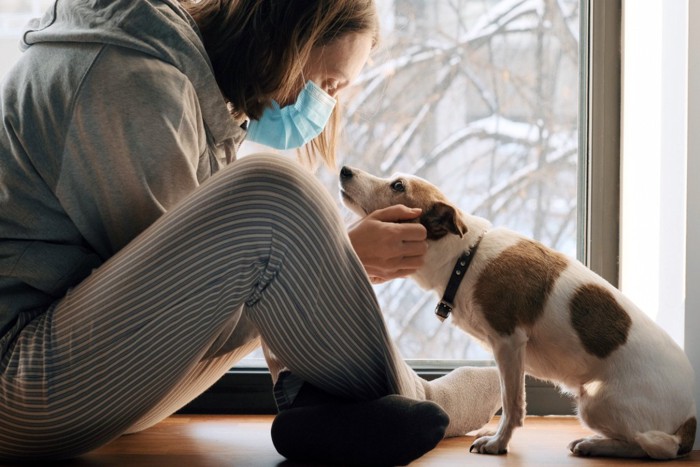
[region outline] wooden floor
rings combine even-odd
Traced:
[[[209,416],[175,415],[156,426],[141,433],[124,436],[110,444],[79,459],[54,465],[66,466],[105,467],[176,466],[201,467],[236,466],[267,467],[271,466],[298,467],[303,464],[286,461],[274,450],[269,433],[272,416]],[[517,430],[510,444],[509,453],[503,456],[486,456],[467,452],[474,437],[453,438],[442,441],[438,447],[410,465],[425,467],[467,466],[502,466],[525,467],[555,466],[559,467],[578,466],[582,467],[654,464],[665,467],[680,466],[700,466],[700,451],[694,451],[689,458],[661,463],[652,461],[579,458],[572,456],[566,448],[569,441],[591,434],[572,417],[528,417],[523,428]]]

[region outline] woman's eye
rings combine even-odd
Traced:
[[[391,185],[391,189],[396,192],[404,192],[405,190],[405,186],[402,180],[396,180],[398,181],[394,181]]]

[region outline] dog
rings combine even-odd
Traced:
[[[501,378],[502,414],[496,433],[477,436],[469,450],[485,454],[505,454],[514,429],[522,425],[525,416],[524,374],[554,383],[576,399],[578,418],[597,435],[570,442],[569,448],[574,455],[589,456],[671,459],[686,455],[693,449],[696,427],[693,369],[683,351],[668,335],[617,289],[578,261],[511,230],[492,227],[488,220],[462,212],[433,185],[419,177],[401,174],[384,179],[348,166],[340,170],[340,191],[343,204],[359,216],[396,204],[423,209],[418,221],[426,227],[428,248],[423,266],[410,276],[422,288],[442,294],[447,291],[435,312],[444,319],[451,311],[453,324],[472,336],[493,353]]]

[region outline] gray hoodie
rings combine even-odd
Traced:
[[[245,133],[233,123],[216,82],[196,26],[176,0],[58,0],[41,19],[33,20],[21,39],[22,57],[6,77],[1,93],[2,128],[0,132],[0,355],[18,329],[18,317],[41,313],[188,194],[233,156],[235,146]]]

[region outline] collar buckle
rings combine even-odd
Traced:
[[[435,312],[436,317],[443,323],[449,316],[453,308],[452,304],[446,302],[441,300],[436,307]]]
[[[453,269],[445,291],[435,310],[435,315],[442,323],[448,318],[453,309],[454,298],[459,287],[475,255],[480,242],[484,234],[482,234],[477,240],[475,244],[468,250],[463,252],[457,261]]]

